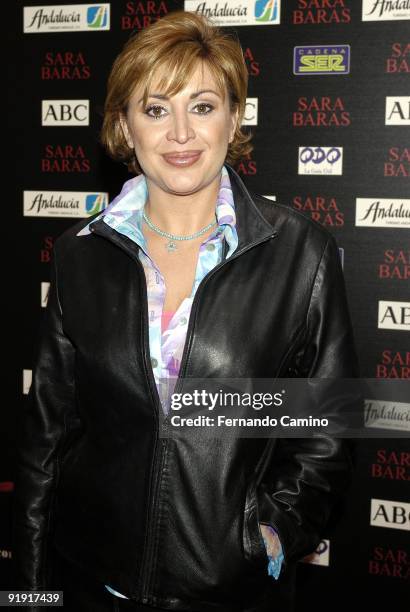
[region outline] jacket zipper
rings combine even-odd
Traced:
[[[193,323],[198,304],[200,292],[210,277],[215,273],[224,265],[240,256],[252,248],[269,240],[276,237],[278,232],[276,231],[262,239],[255,241],[232,255],[229,259],[225,259],[212,269],[208,273],[201,281],[198,286],[192,303],[184,348],[181,359],[180,371],[176,383],[174,390],[175,393],[180,391],[184,375],[186,370],[192,335]],[[168,419],[168,414],[165,418]]]
[[[155,512],[161,471],[156,467],[162,465],[162,459],[167,443],[167,438],[162,439],[160,450],[157,451],[159,439],[157,426],[154,449],[154,459],[151,465],[148,497],[149,501],[149,512],[147,516],[141,579],[142,603],[149,603],[153,569],[152,564],[155,545],[150,540],[151,525],[155,525]],[[256,246],[276,237],[278,232],[274,231],[262,239],[256,240],[232,255],[229,259],[224,259],[211,270],[201,281],[198,286],[192,303],[183,352],[181,358],[181,365],[174,390],[174,394],[181,388],[182,382],[186,369],[191,342],[195,316],[201,291],[209,278],[227,263],[240,256]],[[142,335],[144,344],[144,364],[150,382],[150,386],[154,394],[155,417],[158,427],[159,411],[162,407],[151,364],[147,360],[149,349],[148,323],[147,319],[148,301],[145,278],[144,268],[138,256],[132,253],[132,258],[137,262],[140,273],[143,277],[142,285],[144,302],[143,315],[143,321],[144,327]],[[96,229],[91,223],[89,230],[104,237],[109,235],[113,242],[122,247],[129,242],[133,245],[133,250],[137,246],[131,239],[108,226],[103,219],[99,219],[99,224]],[[168,414],[163,421],[168,422]],[[126,252],[130,254],[127,247]]]
[[[156,427],[154,447],[154,458],[151,464],[148,493],[148,509],[146,517],[146,528],[144,536],[144,543],[143,556],[141,566],[141,581],[142,603],[145,604],[149,602],[150,569],[153,563],[154,543],[150,543],[150,536],[156,525],[156,506],[161,470],[162,460],[167,442],[166,437],[159,441],[159,412],[162,408],[157,387],[154,378],[152,366],[149,360],[149,330],[147,310],[147,306],[148,300],[144,268],[138,257],[137,259],[138,267],[140,272],[143,295],[143,328],[142,333],[144,345],[144,361],[145,367],[155,399],[154,404],[156,408],[155,415],[156,423]],[[156,536],[154,533],[152,539]]]

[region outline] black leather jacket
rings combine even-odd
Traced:
[[[318,545],[331,510],[350,482],[352,464],[347,442],[322,436],[305,439],[196,439],[194,445],[158,437],[159,399],[150,365],[145,274],[138,258],[138,245],[98,220],[89,236],[78,238],[76,234],[91,218],[75,223],[55,241],[48,303],[40,329],[32,384],[25,410],[21,416],[14,515],[14,553],[19,589],[47,589],[50,585],[51,545],[99,580],[136,601],[163,608],[206,610],[258,610],[258,600],[275,579],[267,575],[267,558],[258,522],[269,523],[278,531],[284,552],[285,570]],[[357,377],[358,368],[337,244],[329,232],[297,211],[248,191],[237,173],[227,164],[234,195],[239,243],[236,251],[207,274],[198,287],[192,307],[179,378]]]

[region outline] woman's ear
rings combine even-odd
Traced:
[[[129,147],[133,149],[134,147],[133,141],[131,137],[126,118],[122,113],[120,113],[119,118],[120,125],[124,135],[124,137]]]

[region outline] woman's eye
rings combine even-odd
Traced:
[[[151,105],[144,111],[148,116],[155,119],[159,119],[165,115],[159,113],[161,110],[165,110],[164,107],[157,105]],[[197,103],[194,108],[202,109],[195,114],[208,115],[214,108],[214,106],[208,103]],[[150,114],[152,110],[155,114]]]
[[[155,110],[155,111],[159,109],[160,110],[166,110],[162,107],[157,105],[152,105],[148,107],[147,108],[144,112],[149,116],[155,119],[157,119],[163,116],[155,113],[154,115],[150,114],[150,111]]]
[[[198,113],[201,114],[208,114],[214,109],[213,105],[212,105],[208,103],[198,103],[195,107],[195,108],[202,107],[202,108],[206,107],[210,110],[208,110],[205,112]]]

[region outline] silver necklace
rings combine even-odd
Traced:
[[[217,224],[217,219],[193,234],[187,235],[177,235],[166,232],[162,230],[153,223],[149,218],[144,211],[142,216],[150,228],[160,236],[168,238],[168,241],[166,245],[167,252],[174,252],[177,248],[175,241],[190,240],[198,237],[203,234],[212,227]]]

